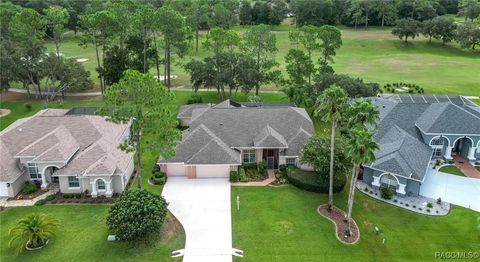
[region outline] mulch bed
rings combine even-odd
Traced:
[[[15,200],[31,200],[35,198],[48,192],[48,190],[40,189],[42,188],[38,187],[37,191],[34,192],[29,194],[25,194],[20,191],[15,197],[12,197],[7,199],[8,201]]]
[[[359,240],[360,234],[358,227],[355,221],[352,218],[351,231],[351,235],[346,237],[347,223],[345,218],[347,214],[342,210],[334,206],[331,212],[328,211],[328,204],[326,204],[319,206],[318,211],[322,216],[328,219],[334,223],[336,228],[336,236],[338,240],[345,244],[355,244]]]

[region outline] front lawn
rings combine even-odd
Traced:
[[[441,168],[440,167],[439,172],[442,172],[454,175],[461,176],[465,176],[463,172],[458,168],[455,166],[445,166]]]
[[[108,211],[108,205],[90,205],[51,205],[28,207],[18,207],[0,212],[0,253],[1,261],[18,261],[24,262],[33,261],[37,262],[46,261],[143,261],[171,261],[170,252],[184,247],[185,235],[181,226],[169,215],[162,231],[164,237],[148,245],[143,244],[133,245],[122,242],[107,242],[108,230],[105,222]],[[61,220],[62,224],[55,237],[51,239],[48,245],[39,251],[25,251],[17,256],[13,250],[8,247],[9,238],[8,231],[18,220],[34,212],[46,213]]]
[[[479,214],[464,208],[454,206],[447,217],[433,217],[421,215],[383,203],[357,192],[353,215],[361,231],[361,238],[358,244],[351,246],[341,244],[335,237],[333,224],[318,214],[316,210],[320,204],[327,203],[327,194],[308,193],[292,186],[284,187],[263,187],[259,188],[243,187],[232,187],[232,205],[233,239],[234,247],[241,249],[245,252],[245,257],[235,261],[386,261],[435,261],[435,251],[480,251],[480,231],[478,223]],[[335,204],[345,210],[346,204],[346,192],[335,195]],[[236,195],[240,196],[240,211],[236,211]],[[374,234],[375,225],[383,232],[379,235]],[[381,244],[384,237],[386,244]]]

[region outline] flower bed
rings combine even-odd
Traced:
[[[345,212],[334,206],[331,211],[328,211],[328,204],[324,204],[326,205],[321,205],[318,209],[318,211],[322,216],[327,218],[335,224],[336,232],[336,236],[338,240],[345,244],[352,244],[356,243],[359,239],[360,235],[359,229],[356,223],[352,218],[352,221],[350,230],[350,234],[347,234],[348,224],[346,218]]]

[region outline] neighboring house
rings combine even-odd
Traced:
[[[480,107],[460,96],[422,95],[385,95],[370,99],[379,107],[380,115],[376,139],[381,148],[376,152],[376,161],[364,166],[363,180],[377,188],[384,186],[392,187],[399,195],[418,195],[428,169],[433,167],[431,163],[437,159],[450,160],[456,155],[472,162],[480,158]]]
[[[129,124],[116,124],[106,121],[104,117],[92,115],[77,114],[80,110],[74,108],[70,110],[50,109],[42,110],[31,117],[19,119],[4,130],[0,132],[0,196],[14,197],[22,188],[26,180],[38,181],[44,189],[50,184],[57,184],[62,193],[81,193],[86,191],[94,197],[101,195],[111,197],[113,193],[123,192],[133,172],[133,153],[125,153],[118,148],[119,143],[129,136]]]
[[[302,147],[312,135],[314,131],[312,121],[304,109],[289,105],[242,104],[228,100],[216,105],[208,104],[198,104],[182,106],[178,115],[181,125],[190,127],[184,131],[182,142],[176,147],[176,155],[169,159],[159,159],[158,163],[163,171],[169,176],[185,176],[191,178],[228,177],[230,172],[236,169],[244,163],[258,163],[263,161],[268,169],[276,169],[283,164],[299,165],[299,158]],[[305,165],[301,168],[310,168]]]

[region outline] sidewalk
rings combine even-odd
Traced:
[[[269,169],[268,171],[267,169],[268,178],[262,181],[248,182],[241,182],[231,183],[232,186],[266,186],[275,181],[276,179],[275,175],[274,170]]]
[[[459,155],[454,155],[453,158],[455,165],[456,166],[465,174],[465,176],[473,178],[480,178],[480,171],[477,170],[468,160],[463,157]]]

